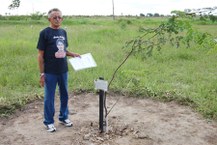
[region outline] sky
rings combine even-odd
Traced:
[[[112,5],[112,0],[21,0],[20,8],[13,10],[9,10],[8,7],[11,4],[12,0],[4,0],[4,3],[0,3],[0,15],[4,15],[9,13],[12,15],[29,15],[38,12],[43,13],[47,13],[52,8],[58,8],[62,11],[63,15],[112,15],[113,11],[112,10],[113,6]],[[217,6],[217,0],[114,0],[114,15],[137,15],[151,13],[153,14],[156,13],[165,15],[170,14],[171,11],[175,10],[179,10],[184,11],[184,9],[195,9],[207,7],[213,7]]]

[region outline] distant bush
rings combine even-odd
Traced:
[[[210,14],[209,18],[212,22],[216,22],[217,20],[217,16],[211,15]]]
[[[36,12],[36,13],[31,14],[31,19],[34,20],[39,20],[44,17],[45,13]]]

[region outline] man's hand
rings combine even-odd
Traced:
[[[81,57],[80,54],[74,53],[73,52],[73,57]]]
[[[40,80],[39,83],[40,81],[40,86],[43,87],[44,87],[45,78],[44,74],[42,75],[40,75]]]

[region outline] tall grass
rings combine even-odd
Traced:
[[[165,101],[170,101],[174,100],[182,104],[190,105],[207,117],[217,120],[217,78],[216,53],[208,53],[210,50],[196,48],[193,46],[190,48],[173,48],[168,45],[163,48],[160,52],[154,52],[153,56],[146,59],[142,59],[135,56],[130,57],[117,73],[110,87],[110,91],[118,92],[139,97],[151,97]],[[69,92],[90,91],[94,91],[94,86],[93,81],[101,76],[110,81],[113,73],[126,56],[128,50],[122,49],[126,41],[130,40],[139,34],[139,27],[154,27],[159,25],[164,19],[159,19],[119,18],[114,21],[108,17],[92,18],[73,17],[65,19],[62,27],[68,31],[69,46],[68,50],[77,52],[81,54],[91,52],[96,61],[98,67],[75,72],[69,64]],[[0,55],[1,59],[0,64],[0,112],[1,116],[6,115],[15,109],[21,107],[30,101],[43,96],[43,89],[39,87],[39,73],[37,61],[37,51],[36,47],[39,31],[48,26],[48,22],[24,24],[13,24],[7,25],[7,21],[0,22]],[[211,33],[212,35],[216,35],[216,25],[196,25],[194,26],[202,31]]]

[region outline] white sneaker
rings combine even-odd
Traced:
[[[47,127],[47,131],[50,132],[55,132],[56,130],[55,126],[53,125],[55,124],[50,124],[46,125]]]
[[[61,121],[59,122],[67,127],[72,127],[73,125],[73,123],[68,119],[67,119],[63,121]]]

